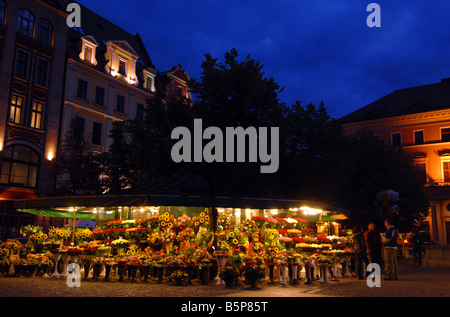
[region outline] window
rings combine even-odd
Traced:
[[[116,106],[116,111],[122,113],[124,113],[125,105],[125,97],[121,95],[117,95]]]
[[[43,118],[44,104],[40,102],[36,102],[36,100],[33,104],[31,122],[30,126],[33,128],[42,130],[43,126]]]
[[[450,128],[442,128],[441,131],[441,141],[444,142],[450,142]]]
[[[90,63],[92,63],[93,51],[92,47],[91,47],[87,45],[85,45],[84,52],[84,60]]]
[[[95,103],[102,106],[104,105],[104,101],[105,89],[101,87],[97,86],[96,85],[95,99]]]
[[[26,9],[21,9],[19,10],[17,26],[17,31],[28,36],[32,37],[33,35],[34,20],[34,16],[31,13],[31,12]]]
[[[52,24],[46,19],[42,18],[38,20],[36,39],[41,42],[47,45],[51,45],[52,44],[53,32],[53,28]]]
[[[414,131],[414,143],[415,145],[424,144],[424,131],[422,130],[418,131]]]
[[[17,124],[21,124],[21,120],[23,103],[23,98],[19,96],[13,94],[10,107],[10,112],[9,121]]]
[[[146,83],[145,81],[146,87],[144,87],[148,90],[152,91],[153,87],[153,81],[151,77],[150,76],[146,76]]]
[[[93,124],[92,137],[92,143],[97,145],[101,145],[102,143],[102,124],[97,122],[94,122]]]
[[[123,75],[126,76],[126,61],[125,61],[121,59],[119,59],[119,68],[118,73]]]
[[[3,25],[5,24],[6,8],[6,4],[4,0],[0,0],[0,24]]]
[[[178,97],[182,97],[182,87],[177,87],[177,95]]]
[[[443,164],[443,174],[444,182],[450,182],[450,161],[444,161]]]
[[[23,79],[27,79],[28,67],[28,53],[25,52],[18,49],[16,59],[15,76]]]
[[[26,146],[22,145],[13,145],[4,149],[0,181],[2,183],[18,186],[35,188],[37,185],[40,158],[37,152]]]
[[[39,58],[37,61],[35,83],[40,85],[43,86],[47,86],[47,81],[48,65],[48,61],[44,60]]]
[[[144,110],[145,106],[143,104],[139,103],[138,102],[136,109],[136,119],[143,120],[144,118]]]
[[[80,79],[78,79],[77,92],[77,97],[84,99],[88,99],[87,98],[88,82],[84,80]]]
[[[392,133],[391,137],[392,139],[391,141],[393,146],[396,147],[400,147],[402,144],[401,135],[402,134],[398,132],[396,133]]]
[[[418,162],[414,164],[416,165],[415,166],[416,170],[417,171],[420,178],[421,182],[425,184],[426,183],[428,182],[427,177],[426,167],[426,163],[424,162]]]
[[[75,116],[73,123],[73,138],[77,140],[80,140],[84,138],[85,123],[85,119],[81,117],[77,116]]]

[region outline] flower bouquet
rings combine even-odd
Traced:
[[[176,237],[177,241],[180,242],[184,241],[188,241],[194,238],[195,236],[195,234],[194,229],[193,229],[189,227],[186,227],[178,233]]]
[[[174,283],[174,285],[182,285],[182,282],[188,279],[189,275],[186,271],[182,270],[175,270],[170,276]]]
[[[191,218],[185,214],[183,214],[183,215],[177,218],[177,224],[179,228],[183,229],[190,228],[193,226],[193,222]]]
[[[130,243],[129,240],[123,239],[124,238],[120,238],[115,240],[114,240],[110,243],[114,246],[118,248],[124,248],[128,247]]]
[[[250,283],[252,288],[256,287],[258,281],[265,276],[265,267],[261,258],[257,257],[253,257],[246,260],[244,260],[244,264],[245,265],[241,266],[240,271]]]
[[[231,287],[234,283],[235,279],[239,277],[240,273],[239,269],[229,264],[226,265],[219,269],[219,277],[225,282],[225,286],[227,287]]]

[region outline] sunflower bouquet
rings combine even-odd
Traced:
[[[75,238],[79,245],[87,241],[89,241],[93,238],[93,234],[92,231],[88,228],[76,228],[75,233]]]
[[[162,230],[174,228],[175,222],[174,216],[167,212],[162,215],[159,216],[159,228]]]
[[[239,228],[235,227],[227,231],[227,241],[230,246],[235,247],[245,246],[247,241],[247,239],[243,232],[239,229]]]
[[[72,234],[70,228],[65,228],[51,227],[49,230],[48,236],[55,242],[57,241],[66,240],[70,239]]]
[[[189,275],[186,271],[182,270],[177,270],[173,272],[170,276],[173,280],[175,284],[178,284],[187,279],[188,279]]]
[[[208,228],[209,226],[209,217],[204,211],[197,216],[195,216],[191,218],[193,222],[194,226],[194,227],[198,232],[199,228],[204,227]]]

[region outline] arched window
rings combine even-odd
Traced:
[[[33,36],[34,18],[34,17],[31,12],[26,9],[20,9],[19,12],[18,16],[17,31],[23,34],[27,35],[31,37]]]
[[[5,24],[6,8],[7,6],[5,1],[4,0],[0,0],[0,25],[4,25]]]
[[[38,153],[29,147],[22,145],[11,145],[13,146],[6,147],[3,152],[3,156],[1,172],[0,183],[16,186],[25,187],[36,188],[37,184],[39,171],[40,157]]]
[[[44,18],[40,18],[37,25],[36,39],[41,42],[47,45],[51,45],[52,44],[53,32],[53,27],[51,23],[46,19]]]

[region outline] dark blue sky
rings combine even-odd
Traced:
[[[309,103],[319,104],[322,100],[331,116],[339,118],[397,89],[438,82],[443,78],[450,77],[450,0],[425,1],[421,0],[368,1],[362,0],[264,0],[256,1],[236,0],[79,0],[79,2],[132,34],[140,33],[157,70],[164,71],[180,63],[193,78],[199,78],[201,70],[200,66],[206,52],[222,61],[224,53],[236,47],[242,59],[249,54],[263,64],[266,75],[271,76],[285,89],[280,96],[280,100],[291,106],[297,99],[305,105]],[[366,6],[373,1],[381,6],[381,28],[369,28],[366,24]]]

